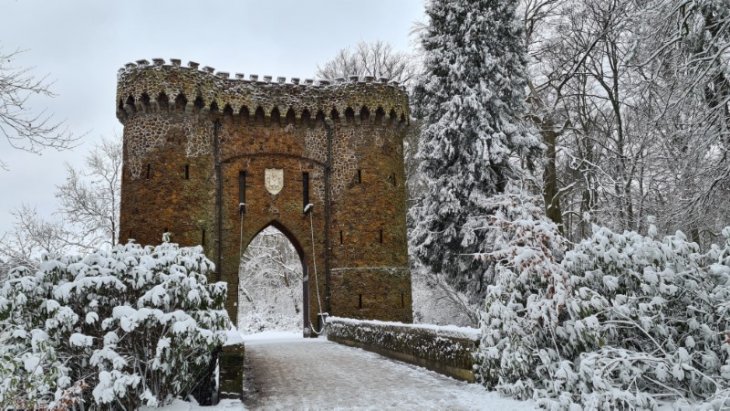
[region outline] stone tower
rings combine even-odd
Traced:
[[[124,157],[121,206],[120,241],[133,239],[142,244],[159,244],[164,231],[172,233],[172,241],[185,246],[202,244],[208,257],[216,263],[215,279],[229,283],[227,308],[232,320],[236,322],[240,257],[250,241],[269,224],[281,230],[297,248],[304,270],[304,328],[317,319],[318,311],[345,317],[412,322],[411,289],[406,236],[406,195],[402,141],[408,122],[408,100],[403,89],[382,79],[352,77],[335,82],[292,79],[234,75],[190,63],[184,68],[179,60],[154,59],[152,64],[142,59],[119,70],[117,93],[117,117],[124,126]]]

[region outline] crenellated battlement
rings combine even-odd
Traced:
[[[219,113],[224,116],[281,118],[289,121],[330,118],[334,120],[354,118],[400,123],[408,121],[408,98],[404,88],[385,78],[376,79],[370,76],[361,77],[353,76],[348,79],[341,78],[334,81],[292,78],[287,82],[287,78],[253,74],[246,79],[244,74],[236,73],[232,78],[229,72],[219,71],[192,61],[184,67],[180,59],[170,59],[168,65],[163,58],[153,58],[151,63],[146,60],[138,60],[134,63],[128,63],[118,71],[117,98],[117,116],[123,124],[127,118],[141,112],[154,112],[168,110]]]

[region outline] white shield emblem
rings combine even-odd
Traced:
[[[284,183],[283,174],[284,176],[283,169],[265,169],[265,187],[268,192],[273,195],[278,194],[282,190]]]

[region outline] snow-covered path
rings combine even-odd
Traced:
[[[268,339],[264,336],[246,338],[246,350],[247,370],[253,383],[249,390],[246,405],[249,409],[295,410],[304,409],[377,409],[420,410],[434,409],[443,410],[534,410],[534,404],[503,398],[496,393],[487,392],[479,385],[460,382],[425,369],[391,360],[374,353],[344,346],[321,339],[304,339],[291,334],[284,338],[280,334]]]

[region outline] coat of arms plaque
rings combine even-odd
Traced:
[[[268,192],[273,195],[277,195],[282,189],[284,183],[283,174],[284,176],[283,169],[265,169],[265,187]]]

